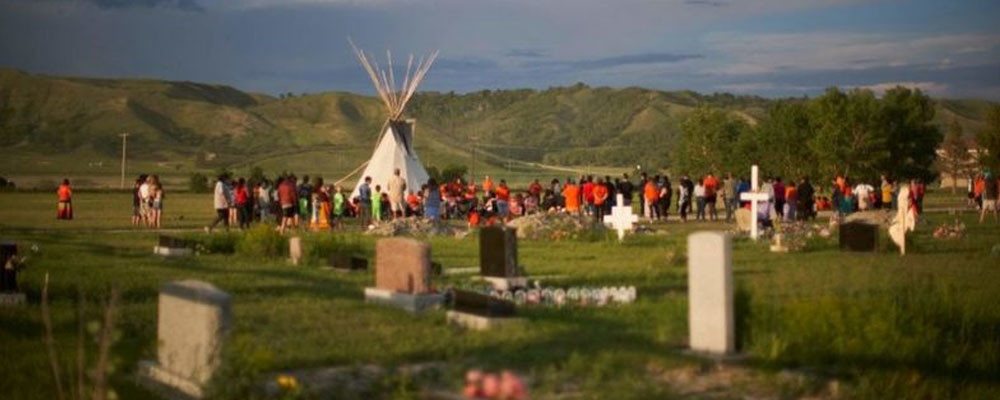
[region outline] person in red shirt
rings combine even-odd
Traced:
[[[283,232],[294,224],[294,218],[296,214],[294,206],[297,202],[296,195],[296,189],[293,181],[286,178],[280,178],[278,184],[278,198],[282,213],[281,223],[278,230],[283,234]]]
[[[533,197],[537,200],[540,200],[540,196],[543,189],[538,179],[536,179],[528,186],[528,191],[529,195]]]
[[[68,179],[64,179],[62,183],[57,190],[58,201],[57,210],[57,219],[64,220],[72,220],[73,216],[71,201],[72,191],[70,187],[70,183]]]
[[[643,204],[644,208],[643,212],[650,222],[657,218],[657,206],[659,199],[659,190],[653,180],[647,180],[643,189]]]
[[[249,192],[246,186],[246,182],[244,178],[240,178],[234,190],[234,201],[238,217],[238,220],[240,229],[244,229],[248,228],[250,223],[249,200]]]
[[[709,173],[703,180],[702,183],[704,190],[704,200],[707,206],[709,217],[711,221],[716,221],[718,218],[716,205],[719,182],[713,173]],[[782,192],[782,199],[784,195]]]
[[[593,193],[595,184],[594,186],[592,175],[582,179],[581,182],[583,182],[582,189],[582,193],[585,209],[586,215],[593,215],[594,211],[594,197]]]
[[[598,178],[597,184],[592,186],[593,203],[595,212],[595,219],[598,221],[603,221],[604,213],[604,205],[608,199],[609,193],[607,186],[605,186],[602,178]]]

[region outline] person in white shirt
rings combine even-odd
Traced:
[[[406,188],[406,182],[401,176],[401,170],[396,168],[393,176],[389,178],[388,182],[386,187],[392,215],[393,219],[403,217],[405,208],[404,199],[404,195]]]
[[[705,188],[699,180],[694,186],[693,195],[694,195],[697,209],[696,210],[696,220],[705,220]]]
[[[223,223],[228,232],[229,226],[229,208],[233,203],[226,185],[228,178],[226,175],[220,175],[216,183],[213,195],[213,204],[217,214],[217,216],[210,226],[205,227],[205,231],[210,233],[219,222]]]
[[[140,215],[146,226],[150,227],[152,222],[151,213],[151,201],[152,191],[150,181],[151,177],[148,177],[140,186],[138,190],[140,203]]]

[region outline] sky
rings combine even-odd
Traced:
[[[350,49],[349,38],[383,62],[389,49],[399,66],[410,52],[418,57],[439,49],[440,55],[420,89],[465,92],[485,89],[562,87],[580,82],[590,85],[762,95],[767,97],[816,95],[828,87],[866,87],[878,92],[897,85],[919,88],[937,97],[1000,99],[1000,0],[372,0],[0,0],[0,66],[17,68],[31,73],[95,77],[170,79],[226,84],[245,90],[268,93],[307,93],[336,90],[372,94],[372,86]]]

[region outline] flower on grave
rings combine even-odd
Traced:
[[[278,386],[282,389],[286,391],[292,391],[298,388],[298,384],[297,379],[293,376],[284,374],[280,374],[276,379]]]

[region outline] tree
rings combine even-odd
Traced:
[[[740,137],[749,131],[746,122],[742,119],[731,116],[723,110],[711,107],[701,107],[692,112],[682,124],[682,129],[676,141],[675,146],[673,169],[675,174],[702,174],[712,172],[718,173],[724,170],[730,170],[741,164],[742,159],[741,152],[738,146]]]
[[[942,140],[942,136],[938,128],[930,122],[934,119],[935,110],[932,100],[918,89],[913,90],[898,86],[886,91],[882,101],[880,124],[887,139],[885,143],[887,158],[883,159],[880,172],[899,178],[915,178],[928,182],[933,181],[936,176],[934,166],[937,159],[937,152]]]
[[[962,127],[955,118],[952,118],[949,123],[947,132],[942,143],[943,154],[938,161],[943,172],[949,175],[952,179],[951,192],[954,194],[956,190],[958,177],[965,171],[965,167],[969,160],[968,146],[963,136],[963,131]]]
[[[870,90],[858,89],[845,93],[836,88],[831,88],[810,104],[810,118],[814,136],[808,141],[808,146],[816,157],[819,173],[831,177],[838,173],[846,176],[873,177],[878,175],[880,169],[890,157],[886,149],[887,139],[881,126],[878,100]]]
[[[981,131],[977,133],[977,143],[980,163],[985,170],[992,171],[994,174],[1000,171],[1000,106],[992,106],[987,112],[985,122],[985,126]]]
[[[815,175],[817,168],[814,153],[805,145],[814,134],[811,128],[808,104],[800,101],[785,100],[776,102],[768,110],[767,117],[761,120],[754,130],[753,139],[755,143],[753,152],[749,152],[758,160],[749,160],[750,163],[756,163],[769,174],[796,179],[806,176]],[[747,147],[745,151],[752,151]]]

